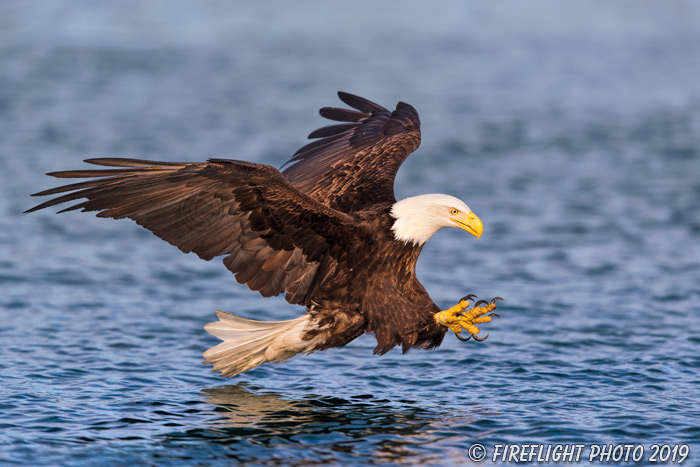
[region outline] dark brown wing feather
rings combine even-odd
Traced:
[[[346,212],[360,211],[378,203],[395,202],[393,187],[396,174],[401,164],[420,144],[420,122],[416,109],[400,101],[393,112],[363,98],[339,91],[340,100],[358,110],[351,110],[326,107],[319,110],[322,116],[334,121],[347,122],[321,128],[311,133],[308,138],[322,138],[301,148],[288,163],[293,163],[282,173],[295,187],[331,208]]]
[[[321,260],[328,255],[342,254],[352,241],[354,218],[325,206],[297,190],[274,167],[239,161],[212,159],[205,163],[171,163],[124,159],[92,159],[85,162],[119,169],[65,171],[48,174],[60,178],[95,178],[90,180],[39,192],[36,196],[64,194],[32,208],[29,212],[70,201],[83,200],[63,210],[99,211],[97,217],[130,218],[185,252],[193,252],[205,260],[221,255],[227,255],[223,262],[236,276],[237,280],[267,297],[286,291],[289,303],[307,304],[309,288]]]

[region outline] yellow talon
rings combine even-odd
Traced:
[[[495,302],[501,298],[495,298],[488,304],[482,301],[478,302],[469,310],[464,312],[470,305],[468,296],[463,299],[455,306],[439,312],[434,315],[436,322],[447,327],[454,332],[462,340],[466,340],[460,336],[463,329],[477,340],[485,340],[477,337],[480,331],[476,324],[482,324],[492,321],[492,315],[484,316],[486,314],[496,309]],[[482,303],[487,304],[484,306],[476,306]]]

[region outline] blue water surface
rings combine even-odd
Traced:
[[[375,2],[310,2],[62,1],[28,2],[0,2],[0,463],[33,465],[205,465],[225,460],[259,464],[469,464],[468,447],[479,442],[491,453],[496,443],[610,443],[690,445],[691,453],[683,465],[700,465],[700,8],[691,1]],[[450,335],[438,350],[372,356],[375,338],[366,335],[346,347],[261,367],[229,381],[202,366],[201,352],[218,342],[201,329],[221,309],[252,318],[290,319],[304,311],[278,298],[264,299],[236,282],[218,258],[208,263],[184,254],[129,221],[98,220],[91,214],[20,213],[35,204],[27,195],[56,185],[44,172],[80,168],[88,157],[131,157],[172,161],[227,157],[280,165],[305,143],[304,135],[324,124],[316,109],[337,104],[336,90],[358,93],[391,108],[401,99],[416,106],[423,122],[423,144],[398,172],[397,198],[440,191],[463,198],[485,223],[485,235],[478,240],[458,230],[441,231],[426,246],[419,262],[418,275],[436,302],[446,308],[468,293],[504,297],[500,320],[486,326],[487,342],[460,342]]]

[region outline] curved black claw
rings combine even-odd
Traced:
[[[489,303],[488,302],[484,300],[480,300],[474,304],[473,308],[477,308],[481,306],[481,305],[485,305]]]
[[[457,333],[455,332],[456,337],[460,340],[465,342],[468,341],[472,338],[472,335],[470,333],[469,337],[466,338],[462,337],[460,333]]]
[[[490,317],[501,318],[499,314],[496,313],[492,313],[487,316]]]
[[[461,301],[465,301],[469,302],[474,299],[475,299],[479,298],[475,295],[473,294],[468,294],[460,299],[460,303]]]
[[[488,338],[490,334],[488,334],[484,337],[483,338],[479,338],[477,335],[473,334],[470,336],[474,337],[475,340],[480,342],[484,341]]]
[[[490,303],[492,305],[497,301],[503,301],[504,299],[500,297],[496,297],[492,299]]]

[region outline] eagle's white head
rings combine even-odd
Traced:
[[[481,221],[464,202],[452,196],[441,194],[427,194],[408,198],[394,204],[390,212],[391,216],[396,219],[392,227],[393,234],[397,240],[418,245],[422,245],[439,230],[445,227],[457,227],[465,230],[478,238],[483,233],[483,225]]]

